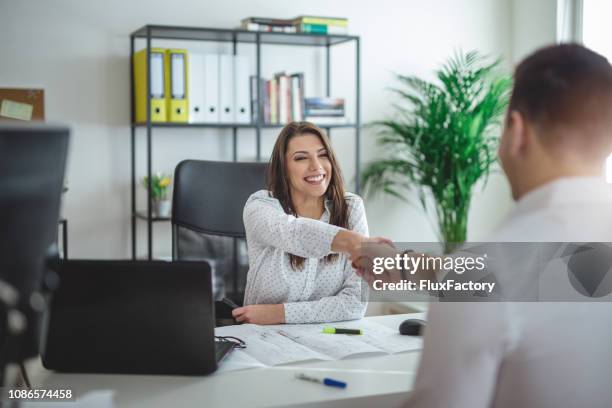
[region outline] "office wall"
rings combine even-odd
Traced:
[[[129,153],[129,33],[147,23],[215,27],[234,27],[246,15],[289,17],[305,14],[344,16],[349,17],[351,33],[362,35],[362,117],[365,122],[391,115],[392,98],[388,88],[394,85],[393,73],[412,73],[431,78],[431,71],[457,49],[476,50],[505,58],[508,69],[515,53],[514,44],[519,23],[512,21],[515,12],[522,18],[529,12],[517,9],[511,0],[382,0],[376,1],[270,0],[203,1],[199,0],[147,1],[22,0],[0,2],[0,86],[43,87],[46,93],[47,121],[71,124],[72,138],[67,180],[70,189],[65,198],[63,212],[68,219],[71,255],[75,257],[120,258],[129,255],[130,170]],[[154,170],[170,172],[181,158],[231,159],[230,131],[159,130],[154,135]],[[387,197],[366,200],[371,232],[403,241],[436,239],[431,224],[417,207]],[[493,174],[485,189],[477,188],[471,213],[470,238],[480,239],[501,220],[511,206],[507,185],[500,174]],[[283,70],[294,71],[303,67],[307,74],[308,92],[314,95],[323,93],[323,56],[321,51],[271,47],[264,50],[264,75]],[[351,99],[354,80],[352,49],[348,46],[333,52],[333,94]],[[352,181],[354,147],[351,131],[337,131],[332,136],[348,181]],[[367,162],[380,155],[371,130],[364,130],[362,162]],[[254,156],[254,134],[241,131],[239,157],[247,161]],[[169,225],[156,225],[158,255],[168,255],[170,246]],[[144,132],[139,132],[138,174],[144,175]],[[275,133],[267,131],[264,136],[264,153],[270,152]],[[139,188],[140,202],[144,203],[144,191]],[[142,235],[139,239],[141,253],[145,246]],[[253,49],[240,49],[249,55]],[[223,52],[228,48],[216,47]]]
[[[540,0],[536,1],[524,0],[513,0],[512,4],[513,12],[512,30],[513,46],[512,58],[514,62],[518,62],[536,49],[556,42],[557,28],[557,4],[559,0]]]

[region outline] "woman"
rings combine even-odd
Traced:
[[[341,173],[327,137],[321,129],[309,122],[292,122],[283,128],[275,144],[268,168],[267,180],[268,190],[262,190],[252,194],[245,205],[244,216],[250,268],[248,273],[244,306],[234,310],[233,314],[237,321],[261,324],[301,323],[324,322],[363,318],[366,306],[366,287],[355,274],[347,257],[339,253],[360,244],[369,234],[363,202],[357,195],[345,193]]]

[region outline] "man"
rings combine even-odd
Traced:
[[[421,363],[408,406],[414,407],[612,407],[612,306],[609,302],[589,303],[516,303],[433,303],[429,311]],[[499,156],[517,204],[507,219],[488,240],[498,242],[526,241],[612,242],[612,191],[603,178],[604,162],[612,150],[612,68],[605,58],[579,45],[558,45],[539,50],[520,63],[515,72],[515,81],[499,150]],[[368,282],[381,277],[363,269],[359,272]],[[378,253],[388,257],[394,251],[380,244]],[[398,279],[397,271],[391,271],[386,280]],[[359,259],[361,253],[353,248],[352,259]]]

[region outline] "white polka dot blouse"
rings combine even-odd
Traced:
[[[295,216],[285,213],[278,200],[272,197],[268,191],[261,190],[249,196],[243,212],[249,260],[249,266],[244,304],[284,304],[286,323],[309,323],[342,321],[362,318],[367,304],[367,285],[355,273],[348,258],[342,254],[333,261],[327,261],[323,258],[331,252],[331,243],[340,228],[329,224],[329,203],[325,202],[325,211],[319,220]],[[363,200],[355,194],[347,193],[345,198],[349,208],[349,229],[368,236],[368,229]],[[303,268],[295,270],[291,267],[289,253],[306,258]]]

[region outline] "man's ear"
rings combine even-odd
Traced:
[[[523,155],[530,141],[530,130],[528,124],[527,124],[523,115],[518,111],[514,110],[509,113],[508,124],[508,153],[513,157]]]

